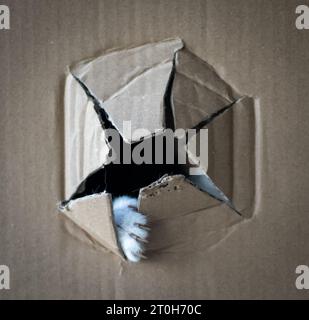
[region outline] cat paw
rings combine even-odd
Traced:
[[[138,262],[141,258],[145,258],[144,254],[145,246],[149,232],[149,228],[147,226],[147,220],[146,216],[141,213],[137,211],[137,200],[138,199],[126,196],[121,196],[113,199],[113,213],[117,231],[118,240],[122,248],[124,254],[129,261],[134,262]]]

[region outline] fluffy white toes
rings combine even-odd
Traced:
[[[138,262],[143,257],[144,247],[148,234],[147,220],[146,216],[138,212],[137,211],[137,199],[126,196],[122,196],[114,199],[113,204],[113,209],[114,219],[117,229],[118,239],[124,253],[128,260],[134,262]]]

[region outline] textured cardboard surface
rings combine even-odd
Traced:
[[[93,94],[98,99],[104,103],[104,107],[114,125],[121,133],[126,142],[139,141],[139,137],[133,138],[127,135],[123,130],[123,121],[131,121],[132,132],[137,129],[146,128],[152,133],[164,129],[163,106],[163,98],[171,71],[174,52],[183,46],[181,39],[170,40],[146,45],[135,48],[125,48],[122,50],[116,50],[98,57],[93,60],[80,63],[74,68],[72,68],[72,73],[82,80]],[[152,112],[152,117],[146,116],[150,109]]]
[[[138,141],[142,138],[149,139],[153,134],[162,135],[166,128],[189,130],[197,127],[209,129],[211,146],[210,179],[204,159],[199,160],[199,175],[192,175],[189,168],[196,165],[188,164],[180,176],[172,174],[167,178],[156,177],[141,186],[139,201],[139,211],[147,215],[150,220],[153,237],[162,240],[161,247],[173,250],[175,245],[168,243],[159,228],[152,228],[151,222],[168,218],[167,225],[173,223],[178,224],[176,238],[180,238],[188,225],[175,220],[178,216],[195,215],[198,211],[220,205],[219,199],[226,203],[243,217],[249,218],[253,216],[257,177],[260,173],[256,169],[255,162],[259,160],[260,152],[257,141],[261,123],[258,114],[258,107],[252,98],[240,95],[220,77],[213,67],[189,51],[181,40],[176,38],[147,44],[139,47],[110,51],[96,58],[83,61],[72,67],[67,75],[64,100],[65,118],[65,173],[66,199],[70,199],[76,188],[85,190],[88,177],[101,168],[108,171],[108,165],[104,160],[110,150],[104,132],[108,124],[101,124],[95,108],[103,109],[124,140],[130,143]],[[91,239],[120,256],[115,239],[113,222],[111,216],[110,206],[104,205],[103,196],[98,200],[97,196],[83,198],[68,204],[64,209],[64,214],[88,234]],[[134,176],[116,168],[110,179],[123,186],[126,179],[138,179],[137,175],[150,174],[137,168]],[[97,195],[99,191],[113,192],[100,188],[107,180],[106,173],[91,188],[90,192]],[[203,140],[204,145],[200,147],[201,154],[205,154],[204,149],[209,149],[208,142]],[[229,223],[222,223],[215,233],[229,227]],[[192,148],[188,153],[190,157],[196,160],[197,154]],[[123,130],[125,121],[130,121],[130,130]],[[135,130],[141,129],[142,136],[136,137]],[[226,189],[218,188],[216,181],[220,182]],[[237,198],[237,206],[230,202]],[[204,220],[210,219],[205,211]],[[219,112],[230,106],[224,113]],[[132,190],[128,185],[127,194]],[[228,190],[230,199],[225,194]],[[153,245],[150,240],[149,250]],[[170,236],[172,243],[176,241]]]
[[[68,218],[78,227],[86,233],[89,239],[93,240],[96,244],[100,245],[114,253],[123,259],[122,251],[119,248],[116,235],[115,226],[112,215],[112,208],[111,197],[106,194],[97,194],[90,196],[81,198],[71,202],[69,206],[62,210],[62,214],[67,218]]]
[[[139,199],[139,209],[152,220],[173,219],[179,215],[193,214],[197,211],[219,205],[218,199],[233,206],[225,194],[228,190],[231,199],[238,198],[236,209],[245,217],[251,217],[254,210],[254,200],[256,188],[256,176],[260,174],[256,169],[255,163],[260,153],[256,143],[260,122],[253,99],[239,94],[219,76],[213,67],[189,51],[181,40],[176,38],[147,44],[139,47],[110,51],[96,58],[83,61],[71,68],[67,76],[64,95],[65,129],[64,141],[65,149],[65,198],[69,200],[77,188],[85,189],[86,180],[94,172],[100,169],[109,170],[105,160],[110,149],[104,133],[107,125],[101,124],[94,105],[104,109],[124,140],[130,143],[141,140],[134,132],[138,129],[144,134],[140,137],[147,139],[154,134],[161,135],[166,128],[189,130],[200,126],[206,128],[205,120],[212,119],[207,126],[210,133],[211,158],[210,169],[211,179],[207,175],[208,159],[201,159],[199,163],[199,175],[191,175],[189,168],[191,164],[181,173],[187,176],[173,177],[157,182],[159,176],[142,185],[143,190]],[[110,210],[103,211],[106,207],[95,197],[90,197],[83,201],[76,201],[70,210],[64,210],[65,216],[72,220],[93,239],[111,251],[119,255],[119,250],[115,250],[115,234],[103,231],[113,229]],[[115,168],[116,172],[110,177],[119,184],[124,184],[124,180],[139,177],[132,175],[128,176],[124,170],[119,175],[119,169]],[[92,187],[91,192],[95,194],[99,191],[112,192],[100,188],[107,180],[106,175]],[[213,116],[232,103],[234,105],[218,116]],[[130,130],[124,130],[124,122],[130,121]],[[191,149],[188,154],[194,159],[197,154]],[[199,148],[208,150],[208,142],[203,141],[204,145]],[[135,175],[148,174],[137,169]],[[216,181],[220,182],[226,189],[218,188]],[[151,233],[161,233],[159,227]],[[185,226],[177,230],[181,235]],[[163,241],[162,247],[171,246]],[[229,227],[222,224],[219,229]],[[157,185],[149,188],[148,183]],[[132,171],[132,166],[126,169]],[[204,219],[209,219],[206,213]],[[87,217],[87,203],[89,213]]]
[[[1,123],[0,160],[1,170],[0,263],[8,265],[11,271],[11,291],[0,291],[0,298],[138,298],[269,298],[308,298],[308,292],[295,289],[295,267],[300,264],[309,264],[308,243],[308,203],[309,173],[306,168],[309,151],[307,139],[309,133],[307,100],[309,66],[308,61],[309,38],[306,30],[299,31],[295,27],[295,8],[299,3],[295,1],[121,1],[11,1],[6,2],[11,10],[11,30],[0,30],[0,66]],[[257,165],[261,175],[258,182],[257,214],[250,220],[244,223],[235,222],[228,209],[221,206],[213,208],[212,215],[220,215],[223,221],[231,218],[229,230],[223,230],[224,238],[211,248],[203,247],[204,237],[193,237],[213,224],[189,215],[190,225],[184,234],[185,239],[192,237],[192,245],[185,255],[168,251],[136,266],[124,266],[121,275],[117,257],[94,250],[76,240],[63,230],[63,223],[57,216],[55,203],[64,197],[64,137],[63,91],[66,67],[87,57],[97,56],[104,48],[135,46],[176,36],[180,36],[193,52],[213,65],[222,77],[242,93],[259,97],[262,127],[260,140],[261,158]],[[165,228],[177,230],[177,223]]]

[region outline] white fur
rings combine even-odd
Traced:
[[[114,199],[113,204],[113,208],[114,220],[116,224],[117,228],[117,233],[119,242],[125,255],[129,261],[136,262],[140,261],[142,255],[144,250],[143,242],[139,241],[134,238],[134,235],[145,241],[148,235],[148,231],[139,227],[139,224],[146,225],[147,221],[146,216],[140,213],[129,207],[130,206],[137,207],[137,199],[126,196],[122,196]]]

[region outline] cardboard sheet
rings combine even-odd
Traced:
[[[308,291],[295,288],[295,268],[301,264],[309,265],[308,241],[309,207],[308,197],[309,183],[308,157],[309,153],[308,97],[309,75],[308,53],[309,47],[308,30],[298,30],[295,26],[295,9],[300,1],[194,0],[153,1],[149,0],[91,0],[57,1],[11,0],[6,2],[11,12],[11,30],[0,30],[0,93],[1,99],[0,136],[0,186],[0,264],[10,267],[10,290],[0,290],[0,299],[308,299]],[[137,265],[122,264],[116,255],[95,250],[74,238],[65,229],[55,204],[68,195],[88,170],[105,161],[103,156],[90,154],[95,163],[89,164],[89,153],[85,151],[87,169],[81,162],[71,186],[64,186],[66,171],[65,167],[64,122],[64,94],[67,68],[86,58],[102,56],[102,49],[136,47],[174,37],[181,37],[188,49],[213,66],[222,79],[242,94],[260,98],[255,102],[257,115],[247,114],[242,106],[236,110],[242,115],[228,113],[209,128],[208,173],[243,212],[253,201],[255,212],[252,218],[242,220],[226,206],[218,205],[197,212],[155,222],[153,229],[149,259]],[[231,131],[239,144],[229,148],[230,140],[225,138]],[[247,144],[255,140],[255,153],[246,154]],[[223,98],[229,100],[236,97],[226,88]],[[255,187],[253,200],[247,190],[249,185]],[[255,129],[255,139],[251,137],[247,127]],[[98,147],[101,139],[97,135],[93,140]],[[222,148],[215,148],[220,137]],[[79,101],[86,101],[81,91]],[[166,62],[171,51],[165,51]],[[85,150],[92,149],[85,141]],[[254,159],[254,171],[249,170]],[[248,172],[258,173],[254,178]],[[240,161],[231,160],[235,155]]]

